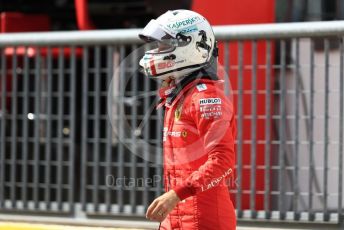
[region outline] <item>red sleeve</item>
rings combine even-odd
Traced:
[[[221,92],[208,89],[208,90],[201,92],[195,91],[193,97],[190,115],[194,120],[200,136],[204,141],[204,150],[207,155],[207,161],[195,171],[181,184],[173,189],[181,200],[217,186],[226,178],[233,175],[235,161],[234,138],[235,133],[233,106],[227,97]]]

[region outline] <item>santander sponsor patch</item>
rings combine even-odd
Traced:
[[[160,69],[164,69],[173,67],[175,64],[175,62],[173,61],[166,61],[168,62],[164,62],[158,63],[157,68]]]
[[[202,106],[207,105],[211,105],[222,104],[221,98],[203,98],[199,100],[199,104]]]

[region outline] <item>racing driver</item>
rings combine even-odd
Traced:
[[[163,144],[164,164],[164,187],[166,192],[154,200],[147,209],[146,217],[151,220],[160,222],[159,229],[171,229],[194,230],[198,229],[225,230],[232,230],[236,229],[235,211],[230,196],[227,182],[234,174],[235,157],[234,140],[236,133],[235,121],[232,101],[223,92],[223,81],[218,79],[217,72],[217,62],[218,50],[214,34],[208,21],[198,13],[187,10],[173,10],[165,13],[156,19],[151,20],[138,36],[146,42],[154,42],[156,47],[146,52],[140,61],[140,68],[147,77],[158,79],[162,82],[159,92],[160,100],[158,107],[164,110]]]

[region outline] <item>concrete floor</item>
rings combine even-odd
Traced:
[[[138,228],[122,228],[102,227],[94,227],[78,226],[62,225],[42,224],[23,223],[5,222],[0,222],[0,230],[129,230],[127,229],[134,230],[144,230],[146,229]],[[255,230],[260,229],[262,228],[250,227],[238,227],[237,230]],[[264,230],[278,230],[275,228],[264,228]]]
[[[76,226],[64,225],[42,224],[23,223],[5,222],[0,222],[0,230],[144,230],[148,228],[123,228],[103,227],[96,227]],[[237,230],[281,230],[286,228],[273,228],[251,227],[242,227],[238,226]],[[300,228],[301,229],[293,229],[296,230],[304,230]]]
[[[0,230],[123,230],[127,229],[136,230],[141,230],[158,229],[159,223],[147,221],[142,219],[138,220],[130,219],[121,219],[117,218],[112,220],[108,219],[91,219],[87,218],[83,219],[79,218],[73,219],[60,217],[38,216],[10,215],[0,214]],[[343,226],[333,225],[325,225],[320,223],[308,224],[296,224],[272,222],[263,222],[248,221],[244,222],[239,222],[238,225],[237,230],[287,230],[285,229],[294,230],[301,230],[310,229],[315,230],[320,229],[325,230],[340,229],[344,230]]]

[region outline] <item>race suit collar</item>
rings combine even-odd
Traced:
[[[159,94],[161,98],[157,106],[157,109],[163,106],[171,106],[179,100],[183,95],[183,94],[191,88],[200,83],[213,83],[219,79],[212,78],[209,76],[200,76],[194,75],[196,76],[189,76],[185,78],[177,84],[173,82],[166,86],[160,88],[159,90]]]

